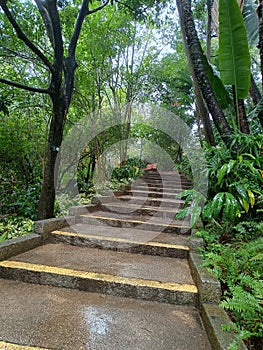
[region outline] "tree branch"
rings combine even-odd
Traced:
[[[35,0],[37,6],[40,14],[42,18],[46,28],[47,32],[48,35],[53,48],[54,50],[55,46],[54,39],[54,34],[52,25],[50,17],[46,7],[45,6],[44,2],[41,0]]]
[[[53,33],[54,47],[55,61],[57,65],[62,67],[63,65],[64,53],[64,48],[62,34],[60,20],[57,7],[57,2],[53,0],[46,0],[46,6],[50,20],[51,20],[52,29]]]
[[[73,34],[70,41],[68,52],[68,56],[70,57],[74,57],[75,55],[76,48],[80,33],[82,26],[86,16],[93,13],[97,12],[101,10],[108,5],[109,1],[110,0],[105,1],[102,5],[92,10],[89,9],[87,0],[84,0],[78,15]]]
[[[28,91],[38,93],[50,94],[50,91],[47,89],[40,88],[27,86],[27,85],[22,84],[11,81],[1,78],[0,79],[0,83],[1,83],[18,88]]]
[[[5,0],[0,0],[0,5],[6,16],[8,20],[16,32],[19,39],[23,41],[31,50],[33,52],[37,55],[50,70],[51,72],[53,71],[53,67],[51,63],[43,53],[31,42],[23,32],[18,24],[12,15],[7,6]]]

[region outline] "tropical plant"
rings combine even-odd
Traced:
[[[258,344],[258,349],[262,345],[261,341],[263,334],[262,320],[263,314],[263,309],[262,305],[263,297],[263,284],[262,280],[263,274],[263,239],[262,237],[249,241],[245,243],[242,241],[225,244],[212,242],[206,239],[210,235],[203,232],[198,233],[206,240],[207,244],[205,251],[203,253],[205,261],[205,266],[221,281],[224,292],[223,299],[220,305],[231,313],[234,323],[227,326],[223,324],[223,329],[228,330],[234,330],[238,336],[228,349],[238,349],[238,345],[241,340],[245,340],[249,343],[253,340],[254,344]],[[254,229],[260,237],[260,231],[259,232],[255,225]],[[218,227],[216,231],[222,231]]]
[[[138,158],[130,158],[129,160],[128,158],[124,165],[118,166],[113,169],[111,178],[113,179],[111,180],[116,180],[122,183],[124,183],[132,181],[139,177],[142,173],[142,169],[146,166],[146,163]]]
[[[34,227],[34,223],[32,220],[24,218],[25,217],[18,217],[10,216],[10,217],[3,219],[0,223],[0,242],[4,242],[6,240],[25,235],[33,232]]]

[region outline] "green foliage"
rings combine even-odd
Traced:
[[[241,339],[247,339],[251,337],[262,339],[263,333],[263,326],[262,322],[263,316],[263,245],[263,238],[260,236],[263,228],[256,224],[254,228],[259,238],[253,239],[247,242],[237,241],[228,244],[216,243],[216,237],[212,242],[208,231],[205,233],[200,231],[199,235],[203,237],[207,244],[204,254],[205,264],[216,277],[220,279],[224,287],[224,295],[220,305],[231,312],[234,323],[230,328],[239,334],[235,344]],[[240,225],[234,228],[230,227],[236,232],[240,230]],[[218,228],[217,231],[221,231],[219,234],[222,238],[224,230]]]
[[[243,98],[247,97],[250,85],[250,59],[246,33],[244,22],[241,12],[236,0],[219,0],[219,60],[221,77],[224,83],[230,85],[234,85],[236,89],[237,98]]]
[[[258,43],[258,17],[256,11],[257,6],[254,0],[247,0],[244,2],[243,15],[244,21],[246,29],[248,41],[251,46],[256,46]]]
[[[25,217],[8,216],[10,217],[5,218],[1,221],[0,222],[0,242],[4,242],[6,240],[25,235],[33,232],[34,224],[32,220],[24,218]]]
[[[245,218],[247,219],[261,216],[262,209],[263,181],[262,175],[263,163],[262,149],[263,143],[262,135],[256,136],[243,135],[237,134],[236,138],[233,142],[233,145],[238,144],[242,145],[239,152],[245,152],[242,154],[232,155],[230,151],[224,146],[212,147],[205,149],[209,178],[209,189],[207,201],[201,213],[201,217],[204,223],[215,220],[219,222],[226,220],[237,222]]]
[[[132,181],[139,177],[142,173],[142,169],[146,166],[146,163],[138,158],[132,158],[127,160],[123,166],[118,166],[113,169],[112,176],[112,180],[116,180],[123,183]]]
[[[13,215],[13,214],[34,220],[36,219],[37,208],[41,187],[40,180],[34,185],[27,186],[22,186],[14,180],[11,181],[0,181],[0,215]]]
[[[86,192],[89,194],[85,195],[78,196],[72,196],[66,193],[57,195],[55,203],[55,216],[58,217],[67,216],[69,212],[69,208],[73,206],[84,205],[90,204],[91,202],[91,197],[95,194],[90,194],[90,192]]]
[[[203,53],[203,63],[210,82],[214,92],[215,92],[218,101],[222,109],[222,110],[227,108],[231,103],[231,99],[229,93],[224,85],[222,81],[213,69],[211,65],[209,63],[205,55]]]
[[[190,217],[190,227],[193,228],[200,219],[200,217],[204,203],[205,203],[205,199],[204,195],[197,191],[193,189],[189,189],[191,190],[186,190],[177,195],[177,198],[183,198],[185,199],[184,204],[184,208],[178,212],[175,217],[177,219],[182,219],[188,216]]]

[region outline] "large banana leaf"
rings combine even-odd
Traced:
[[[256,46],[258,43],[259,38],[258,31],[259,26],[258,21],[258,17],[256,11],[257,5],[256,5],[254,0],[246,0],[244,4],[243,12],[243,16],[247,34],[248,41],[251,46]]]
[[[229,94],[227,90],[219,76],[214,72],[213,68],[208,61],[206,56],[205,56],[203,52],[203,61],[206,72],[211,85],[216,95],[219,104],[222,109],[226,109],[231,103],[231,99]]]
[[[240,9],[236,0],[219,0],[219,67],[222,81],[227,85],[235,85],[236,88],[237,98],[245,98],[248,94],[250,83],[250,59],[246,31],[243,18]]]

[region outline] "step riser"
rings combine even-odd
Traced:
[[[59,275],[54,273],[48,272],[31,271],[22,269],[13,269],[0,266],[0,278],[13,279],[24,282],[43,285],[47,285],[57,287],[62,287],[72,289],[76,289],[82,291],[107,294],[117,296],[153,301],[162,302],[172,304],[197,306],[197,293],[191,293],[193,292],[171,290],[162,288],[157,288],[149,286],[135,285],[127,283],[121,283],[115,281],[111,282],[93,279],[86,277],[85,278],[77,276]]]
[[[143,179],[143,181],[141,182],[137,181],[137,185],[138,184],[140,183],[145,185],[145,184],[153,186],[160,186],[160,185],[164,187],[171,187],[175,188],[180,187],[191,187],[192,185],[192,183],[187,181],[176,181],[157,179]]]
[[[51,243],[63,243],[76,246],[82,247],[97,248],[101,249],[138,254],[157,256],[168,257],[175,258],[188,259],[189,255],[189,250],[179,248],[170,248],[158,246],[154,246],[137,243],[130,242],[126,242],[110,241],[93,238],[88,238],[81,236],[70,236],[54,234],[51,234],[49,241]]]
[[[130,203],[136,205],[142,205],[146,206],[161,207],[159,206],[176,209],[181,209],[183,206],[184,202],[182,201],[177,200],[171,201],[166,201],[166,199],[163,199],[157,200],[153,198],[141,199],[132,197],[128,199],[121,196],[117,198],[107,197],[97,197],[93,198],[92,203],[101,205],[113,202],[114,202],[115,199],[116,204],[123,205],[129,205]]]
[[[150,192],[147,193],[143,192],[138,192],[126,191],[121,195],[129,195],[134,197],[135,198],[137,197],[135,196],[143,197],[148,198],[146,197],[155,198],[173,199],[176,199],[176,194],[172,193],[166,193],[154,192],[156,193]]]
[[[179,209],[183,208],[184,203],[175,200],[174,202],[167,202],[165,198],[158,200],[154,199],[156,198],[150,198],[152,197],[145,199],[139,199],[135,197],[132,197],[130,200],[125,198],[119,197],[118,199],[123,202],[124,205],[130,204],[129,203],[131,200],[133,204],[139,204],[147,206],[151,206],[158,207],[162,206],[170,208]]]
[[[173,226],[167,226],[149,223],[145,222],[139,223],[126,221],[112,220],[108,218],[103,218],[97,219],[99,218],[85,217],[81,217],[80,222],[85,224],[100,225],[109,226],[113,227],[134,228],[144,230],[150,230],[156,232],[161,232],[179,234],[187,235],[190,234],[190,228],[186,229],[186,228],[177,227]]]
[[[158,217],[162,218],[173,219],[178,211],[179,210],[175,210],[172,212],[160,211],[148,208],[142,208],[134,209],[133,211],[133,208],[128,206],[124,207],[120,206],[114,206],[100,205],[99,210],[107,212],[113,212],[123,214],[127,214],[132,213],[133,215],[152,216]]]
[[[137,186],[132,186],[132,188],[128,186],[123,190],[126,191],[131,191],[136,190],[134,191],[153,192],[171,193],[177,194],[183,191],[186,188],[179,187],[178,185],[178,188],[164,188],[163,186],[155,187],[157,186],[152,186],[136,185]]]

